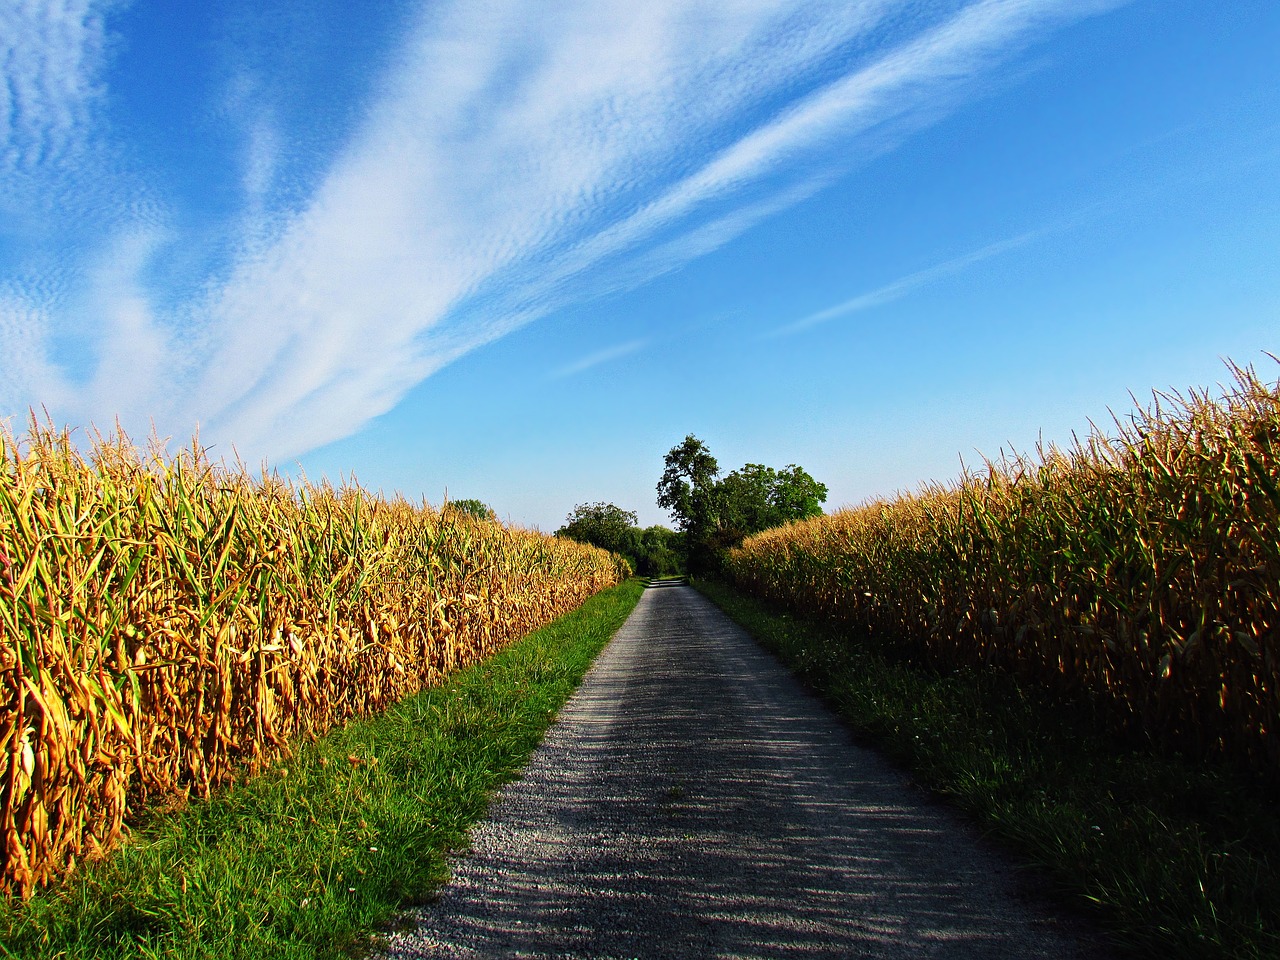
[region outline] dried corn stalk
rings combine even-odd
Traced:
[[[1092,436],[1069,451],[1041,450],[1037,457],[989,463],[984,474],[756,535],[731,556],[728,567],[740,587],[807,613],[825,616],[899,642],[940,667],[994,665],[1059,692],[1100,700],[1123,727],[1199,756],[1231,759],[1274,781],[1280,758],[1275,735],[1280,708],[1280,390],[1259,380],[1252,370],[1233,369],[1237,380],[1223,395],[1164,396],[1117,427],[1117,437]]]
[[[0,743],[6,764],[0,771],[0,889],[23,894],[110,848],[122,835],[125,815],[152,796],[191,791],[202,795],[243,767],[255,768],[283,754],[291,738],[317,736],[336,724],[383,708],[566,612],[619,578],[615,557],[594,548],[473,518],[462,512],[376,497],[354,486],[294,485],[210,464],[196,445],[178,456],[141,455],[124,439],[97,442],[85,457],[63,435],[35,426],[22,445],[0,435]]]

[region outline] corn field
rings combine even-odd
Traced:
[[[313,737],[346,720],[383,708],[574,608],[623,574],[611,554],[579,544],[369,493],[356,486],[296,485],[209,463],[196,444],[174,457],[138,451],[123,437],[95,442],[90,453],[80,454],[66,434],[35,426],[21,443],[0,434],[0,745],[0,848],[3,852],[0,890],[25,896],[83,861],[100,857],[123,837],[127,818],[153,799],[208,792],[287,753],[290,739]]]
[[[1110,438],[1096,430],[1069,450],[1041,449],[1035,457],[1005,459],[961,480],[759,534],[747,540],[728,560],[730,576],[741,588],[804,613],[829,618],[885,640],[941,669],[994,666],[1064,696],[1091,701],[1130,733],[1202,758],[1242,764],[1267,781],[1277,780],[1280,707],[1280,388],[1260,381],[1254,372],[1233,367],[1234,382],[1221,394],[1158,395],[1151,406],[1119,421]]]

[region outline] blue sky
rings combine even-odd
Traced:
[[[653,492],[666,450],[693,431],[729,470],[746,462],[802,465],[831,488],[829,508],[956,475],[962,459],[1069,439],[1153,390],[1209,385],[1226,378],[1225,357],[1274,373],[1280,345],[1280,7],[1271,0],[982,0],[826,2],[379,2],[232,0],[216,4],[15,0],[0,11],[0,416],[43,406],[59,425],[122,424],[139,440],[155,428],[179,444],[194,430],[219,454],[419,497],[480,497],[513,521],[553,530],[576,503],[606,499],[661,523]]]

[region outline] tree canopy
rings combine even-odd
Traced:
[[[746,536],[784,523],[820,515],[828,493],[827,487],[794,463],[780,470],[752,462],[721,477],[718,462],[704,442],[690,434],[666,454],[663,474],[657,486],[658,505],[668,510],[685,537],[690,567],[697,569],[717,566],[723,551],[741,542]]]
[[[468,514],[482,520],[496,520],[496,514],[493,509],[479,499],[470,498],[447,501],[446,508],[462,513]]]
[[[719,472],[718,463],[704,443],[690,433],[684,441],[671,449],[665,457],[665,470],[657,486],[659,506],[669,511],[682,531],[688,533],[714,520],[715,507],[713,491]]]
[[[719,483],[723,499],[722,515],[726,525],[736,527],[749,534],[788,522],[820,515],[827,496],[827,487],[816,481],[803,469],[793,464],[778,470],[759,464],[749,463],[724,477]]]
[[[611,503],[598,502],[591,504],[581,504],[576,506],[566,519],[565,525],[558,529],[554,535],[590,544],[627,556],[633,553],[636,537],[632,532],[638,518],[635,512],[625,510]]]
[[[637,526],[637,513],[623,509],[611,503],[578,504],[567,517],[565,525],[555,531],[555,535],[594,545],[626,557],[636,571],[644,575],[652,576],[681,571],[680,535],[665,527],[655,525],[642,529]]]

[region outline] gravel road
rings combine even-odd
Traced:
[[[433,957],[657,957],[1096,958],[1107,954],[1079,920],[1057,914],[1022,888],[1017,871],[950,810],[932,801],[878,755],[855,745],[836,719],[748,636],[690,587],[650,588],[558,718],[521,778],[504,789],[440,897],[409,916],[418,926],[391,935],[385,957],[399,959]]]

